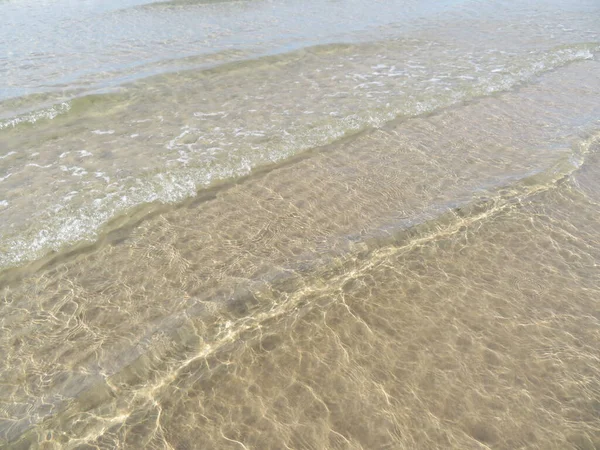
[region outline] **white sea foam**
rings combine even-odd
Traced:
[[[9,128],[13,128],[21,124],[33,124],[41,120],[51,120],[62,114],[66,113],[72,108],[69,102],[63,102],[63,103],[21,115],[0,122],[0,130]]]
[[[0,155],[0,159],[5,159],[13,155],[15,155],[18,153],[14,151],[11,151],[6,154],[1,156]]]

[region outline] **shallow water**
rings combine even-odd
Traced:
[[[122,3],[0,3],[15,30],[43,21],[27,38],[0,29],[11,55],[0,61],[0,72],[10,73],[0,109],[0,300],[0,444],[8,448],[316,448],[492,448],[591,449],[600,446],[600,188],[600,9],[595,2],[507,2],[381,3],[348,1],[281,2],[277,1]],[[66,23],[76,23],[80,39],[52,34],[50,29],[67,30]],[[45,63],[26,63],[34,46]],[[81,31],[91,21],[98,24],[94,31]]]

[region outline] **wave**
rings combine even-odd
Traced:
[[[195,196],[201,190],[246,176],[261,168],[274,167],[302,153],[329,145],[366,130],[384,127],[389,122],[432,113],[472,99],[507,91],[531,80],[541,74],[555,70],[573,62],[592,59],[600,47],[594,43],[558,47],[549,52],[531,54],[525,59],[510,60],[502,67],[473,76],[458,74],[451,90],[434,78],[416,79],[414,86],[422,90],[416,95],[401,95],[377,84],[403,73],[390,65],[373,67],[373,74],[359,75],[353,83],[353,96],[365,104],[348,102],[348,110],[337,116],[329,116],[324,120],[298,120],[298,125],[283,132],[278,127],[268,131],[247,129],[238,130],[234,125],[224,136],[222,123],[216,120],[228,112],[194,112],[195,119],[207,123],[205,131],[184,125],[166,144],[165,149],[176,156],[178,166],[166,172],[163,165],[123,182],[107,194],[97,193],[76,206],[71,205],[68,195],[64,204],[52,205],[45,216],[18,234],[6,234],[0,238],[0,268],[14,267],[81,241],[94,241],[102,235],[101,229],[114,218],[127,214],[145,204],[173,204]],[[0,127],[0,133],[24,126],[33,126],[59,118],[79,123],[101,116],[103,128],[112,130],[119,125],[106,120],[112,110],[116,111],[115,120],[120,120],[131,109],[145,109],[146,105],[159,104],[174,86],[191,86],[220,77],[244,77],[248,70],[274,70],[315,57],[315,67],[322,67],[323,59],[340,53],[350,57],[362,47],[349,45],[331,45],[222,66],[207,70],[160,76],[129,86],[125,92],[87,96],[11,119]],[[220,145],[220,140],[236,138],[237,148],[210,154],[210,161],[193,159],[199,150],[203,155]],[[208,144],[210,148],[198,147],[210,130],[220,126],[220,130]],[[85,173],[83,169],[73,166],[74,175]],[[90,172],[84,181],[91,182],[93,176]],[[53,128],[49,134],[53,138],[57,132]],[[363,85],[373,82],[374,89]],[[307,98],[311,104],[320,100]],[[324,91],[325,96],[336,94]],[[330,104],[339,105],[339,99]],[[366,49],[371,53],[373,44]],[[364,83],[359,77],[367,77]]]
[[[1,121],[0,122],[0,131],[5,129],[14,128],[20,125],[31,125],[43,120],[51,120],[70,111],[71,107],[70,102],[61,102],[60,104],[38,110],[15,117]]]
[[[173,7],[198,6],[206,6],[218,4],[246,4],[251,2],[255,2],[258,0],[169,0],[165,1],[156,1],[133,7],[131,8],[140,9],[151,9]]]
[[[347,53],[359,49],[362,45],[335,43],[304,48],[287,53],[262,56],[246,59],[238,59],[244,56],[248,57],[248,53],[230,50],[212,54],[179,58],[175,62],[201,66],[213,62],[215,66],[186,69],[175,74],[154,74],[140,81],[121,85],[117,92],[99,93],[87,93],[79,89],[55,95],[51,93],[37,94],[0,103],[0,110],[21,110],[25,108],[24,104],[47,103],[51,102],[53,97],[60,97],[60,102],[38,109],[29,106],[30,111],[11,117],[0,118],[0,131],[34,124],[43,121],[52,120],[67,113],[82,114],[92,109],[103,110],[109,105],[125,101],[132,96],[145,96],[148,102],[157,101],[153,86],[172,81],[171,77],[180,82],[190,82],[197,81],[196,77],[209,77],[236,71],[249,70],[271,65],[286,64],[301,59],[307,55],[326,55],[342,51]],[[558,46],[546,52],[532,52],[529,58],[494,70],[485,77],[464,75],[463,79],[469,82],[451,97],[455,102],[505,91],[544,73],[558,69],[573,62],[593,59],[595,53],[600,52],[600,44],[594,42]],[[427,101],[413,101],[399,109],[393,109],[376,118],[372,113],[366,126],[380,126],[400,116],[414,116],[431,112],[448,105],[448,98],[436,100],[428,97]],[[162,61],[149,66],[172,64],[172,61]],[[235,60],[218,64],[219,59],[230,58]]]

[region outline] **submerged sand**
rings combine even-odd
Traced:
[[[600,111],[600,64],[595,60],[572,63],[509,92],[460,104],[429,115],[395,121],[311,152],[233,183],[216,188],[178,206],[158,208],[134,226],[127,225],[97,245],[48,257],[40,262],[2,273],[0,280],[0,403],[0,443],[9,448],[335,449],[490,448],[592,449],[600,446],[600,204],[597,118]]]

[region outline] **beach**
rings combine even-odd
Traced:
[[[312,449],[593,449],[600,446],[600,25],[600,6],[594,2],[366,2],[359,0],[293,2],[280,0],[71,3],[58,0],[42,6],[24,1],[0,3],[9,27],[0,27],[0,76],[9,81],[0,88],[0,440],[1,448]]]

